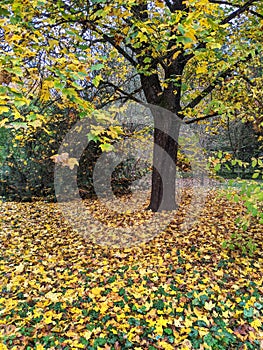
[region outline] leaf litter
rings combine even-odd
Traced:
[[[86,238],[68,224],[61,214],[58,204],[41,201],[29,203],[5,202],[1,204],[2,217],[0,239],[1,250],[0,263],[0,349],[138,349],[261,349],[263,340],[262,287],[263,276],[262,261],[262,226],[255,221],[243,235],[245,241],[251,238],[258,245],[254,255],[250,256],[238,250],[230,251],[222,248],[222,242],[227,239],[237,230],[235,219],[243,209],[241,203],[233,203],[211,192],[208,197],[204,208],[195,224],[187,230],[180,229],[188,209],[190,195],[185,195],[176,215],[166,229],[152,239],[131,247],[101,246]],[[110,226],[132,227],[148,221],[152,215],[151,211],[141,210],[114,215],[96,199],[85,204],[92,208],[94,215]],[[147,235],[147,223],[141,235]]]

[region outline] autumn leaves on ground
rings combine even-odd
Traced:
[[[263,349],[262,282],[262,225],[253,224],[244,235],[244,241],[252,237],[258,247],[252,257],[237,250],[230,251],[222,248],[222,242],[230,238],[236,230],[235,218],[242,208],[213,193],[209,197],[197,222],[187,231],[181,229],[184,205],[180,207],[176,217],[165,230],[150,241],[130,248],[115,248],[98,246],[86,239],[70,227],[62,216],[56,203],[37,202],[27,203],[3,202],[1,206],[2,216],[0,243],[1,247],[0,330],[1,341],[0,349],[109,349],[150,349]],[[136,220],[143,220],[142,214]]]

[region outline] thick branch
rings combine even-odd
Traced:
[[[170,11],[172,12],[185,10],[186,6],[187,5],[183,4],[183,1],[179,0],[165,0],[165,2]]]
[[[247,11],[252,4],[258,1],[259,0],[249,0],[241,7],[235,11],[233,12],[223,20],[219,23],[222,25],[228,23],[233,19],[246,11]]]
[[[119,45],[116,43],[114,37],[111,37],[106,34],[105,34],[98,30],[98,28],[94,25],[92,23],[92,30],[101,35],[103,39],[109,43],[125,58],[131,63],[133,67],[135,67],[137,66],[137,62]],[[86,24],[91,26],[91,23],[86,23]]]
[[[212,92],[217,85],[221,83],[221,81],[225,79],[225,78],[234,70],[229,68],[224,72],[219,75],[209,86],[202,91],[200,95],[199,95],[188,104],[184,109],[193,108],[199,104],[204,98]]]
[[[213,0],[209,0],[210,3],[212,3],[224,5],[234,7],[240,8],[243,6],[236,4],[230,3],[229,1]],[[262,15],[259,13],[253,10],[248,9],[249,12],[254,15],[262,19],[263,19],[263,15]]]
[[[195,118],[185,121],[186,124],[192,124],[197,122],[200,121],[204,120],[209,119],[211,118],[220,115],[216,112],[213,113],[208,115],[206,115],[201,117]]]
[[[240,75],[240,77],[244,80],[250,85],[255,87],[257,85],[255,81],[251,81],[248,77],[244,75]]]

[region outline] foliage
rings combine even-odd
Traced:
[[[7,128],[0,128],[2,133],[1,148],[1,195],[10,198],[22,200],[29,200],[33,197],[48,197],[53,198],[53,172],[54,164],[51,158],[58,150],[62,138],[75,121],[70,111],[58,111],[53,109],[49,109],[51,116],[43,128],[39,125],[33,127],[24,123],[20,123],[23,127],[15,122],[11,123],[13,127]]]
[[[155,1],[151,3],[143,2],[139,5],[134,2],[93,2],[85,4],[34,0],[35,7],[27,7],[19,0],[12,2],[7,0],[1,4],[2,43],[1,50],[4,54],[1,59],[1,76],[3,103],[1,110],[4,116],[9,111],[18,119],[30,124],[25,111],[33,100],[35,108],[38,104],[35,97],[47,106],[51,101],[58,107],[67,106],[76,110],[82,118],[86,116],[92,106],[87,100],[87,91],[93,95],[93,104],[97,103],[95,93],[96,88],[101,88],[105,95],[104,101],[118,97],[132,98],[141,88],[129,91],[126,83],[132,80],[131,72],[139,77],[147,99],[143,78],[147,81],[152,77],[154,89],[154,79],[159,79],[159,101],[154,101],[160,105],[166,94],[174,89],[174,99],[182,94],[182,100],[184,107],[181,112],[184,116],[200,118],[204,105],[206,114],[231,116],[238,111],[244,120],[253,120],[259,118],[261,98],[261,63],[260,59],[261,43],[260,29],[262,25],[260,1],[252,1],[245,4],[241,1],[232,6],[207,0],[181,3]],[[38,112],[37,117],[38,123],[43,123],[46,116]],[[206,97],[216,88],[217,92],[210,101]],[[177,71],[173,68],[176,64],[181,65]],[[201,86],[205,87],[201,95],[199,93]]]
[[[214,131],[215,135],[210,134],[212,133],[202,135],[204,146],[210,158],[211,165],[219,176],[226,178],[236,178],[251,179],[255,171],[260,172],[260,166],[257,161],[261,162],[263,152],[262,148],[262,144],[260,141],[260,135],[257,134],[251,123],[242,123],[239,119],[230,123],[226,123],[225,125],[219,124],[217,128]]]
[[[231,180],[228,184],[228,189],[224,189],[221,193],[221,196],[224,196],[233,202],[239,203],[243,203],[243,210],[239,214],[235,221],[237,226],[238,230],[231,235],[228,240],[225,240],[222,244],[223,247],[232,250],[239,250],[244,254],[248,254],[252,256],[257,247],[257,245],[253,238],[254,237],[246,238],[246,232],[248,231],[249,227],[253,226],[256,221],[263,225],[263,186],[262,181],[251,181],[241,180],[237,181]]]

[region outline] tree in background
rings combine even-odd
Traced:
[[[179,127],[173,115],[177,115],[188,124],[205,122],[217,116],[217,123],[222,123],[228,118],[236,118],[236,111],[242,111],[239,119],[255,123],[261,116],[260,106],[252,110],[247,105],[250,97],[254,101],[260,101],[262,81],[261,67],[262,41],[262,0],[234,1],[211,0],[191,1],[170,0],[164,1],[96,1],[62,1],[36,0],[32,1],[6,0],[1,3],[1,17],[2,37],[0,65],[1,77],[1,101],[2,126],[11,124],[19,127],[18,123],[25,123],[31,127],[43,128],[50,117],[42,107],[51,103],[55,106],[71,108],[81,118],[85,118],[94,109],[116,100],[133,100],[139,102],[144,98],[149,103],[170,112],[170,119],[154,111],[154,166],[152,176],[152,190],[149,208],[155,211],[159,209],[171,210],[176,208],[175,195],[175,166],[167,163],[164,153],[170,156],[175,165],[177,161]],[[106,131],[101,130],[101,140],[107,145]],[[166,175],[163,179],[157,170],[162,165]],[[158,146],[166,152],[159,155]],[[87,91],[92,98],[87,99]]]

